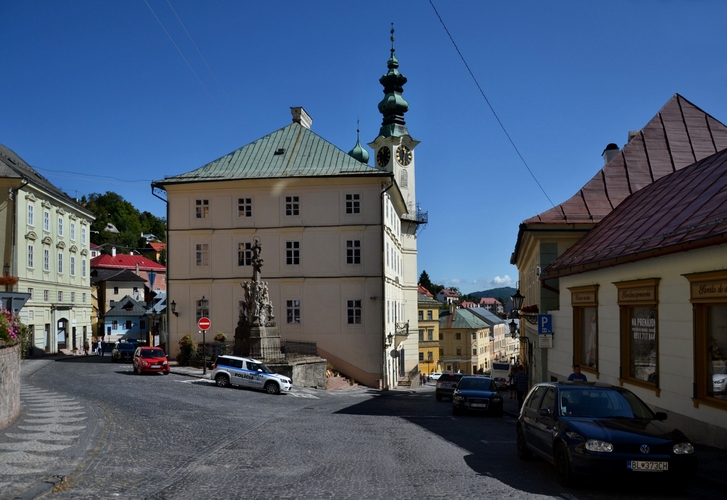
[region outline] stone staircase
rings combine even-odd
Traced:
[[[337,390],[344,390],[348,389],[359,386],[356,383],[352,384],[350,380],[344,377],[340,376],[329,376],[327,380],[326,390],[330,391]]]

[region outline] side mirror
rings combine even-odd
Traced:
[[[663,421],[667,419],[667,414],[664,412],[656,412],[655,414],[655,418],[656,420]]]

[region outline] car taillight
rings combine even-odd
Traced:
[[[212,369],[215,370],[217,369],[217,363],[214,363]]]

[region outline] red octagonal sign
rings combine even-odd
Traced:
[[[210,319],[206,317],[201,317],[198,322],[198,326],[200,330],[205,330],[205,331],[209,329],[211,325],[211,323]]]

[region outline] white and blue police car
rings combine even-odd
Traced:
[[[264,391],[270,394],[279,394],[290,390],[292,382],[290,378],[273,372],[262,362],[254,359],[227,355],[221,355],[216,360],[210,375],[218,387],[240,386]]]

